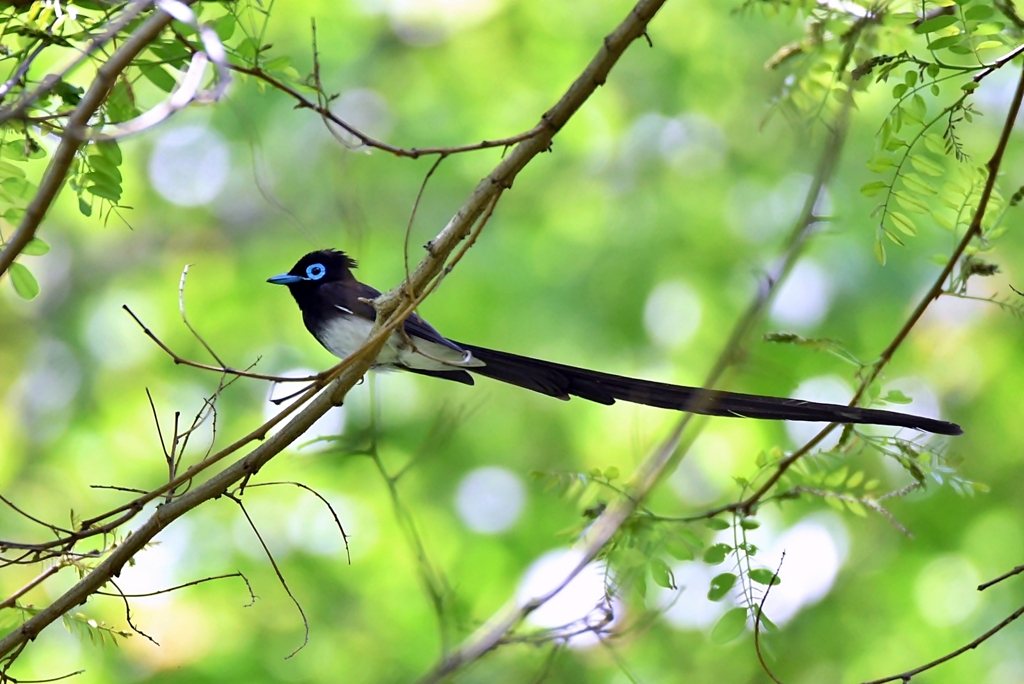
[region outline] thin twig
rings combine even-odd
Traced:
[[[126,304],[121,307],[128,313],[142,329],[144,334],[159,346],[165,353],[169,355],[176,365],[183,365],[204,370],[244,377],[282,383],[289,382],[313,382],[322,379],[322,374],[297,378],[255,373],[236,369],[226,366],[213,366],[192,361],[179,355],[157,337]]]
[[[760,643],[760,629],[764,606],[772,587],[779,576],[785,556],[785,551],[783,551],[777,568],[768,584],[762,597],[756,608],[754,619],[754,641],[755,651],[759,662],[762,668],[769,677],[777,684],[783,684],[772,671],[765,660]]]
[[[337,513],[333,506],[326,498],[313,488],[303,483],[295,481],[274,481],[251,484],[247,487],[252,488],[268,486],[289,485],[301,488],[309,492],[321,501],[328,509],[342,537],[346,552],[349,565],[351,565],[351,556],[348,537]]]
[[[1004,574],[978,586],[978,591],[983,591],[1000,582],[1011,577],[1024,572],[1024,564],[1016,567]]]
[[[56,564],[51,566],[41,573],[15,592],[9,597],[0,603],[0,610],[10,608],[16,604],[17,600],[47,579],[55,574],[65,567],[68,567],[64,564]]]
[[[1024,605],[991,629],[962,647],[943,656],[921,666],[898,674],[866,682],[862,684],[884,684],[888,682],[900,681],[905,684],[910,682],[914,676],[951,660],[970,650],[974,649],[993,636],[1004,629],[1024,614]]]
[[[285,659],[290,659],[298,653],[308,645],[310,632],[310,625],[301,604],[291,590],[277,562],[239,496],[228,492],[225,496],[236,503],[243,513],[249,525],[259,542],[272,566],[275,573],[280,583],[300,614],[304,627],[304,636],[303,643],[288,655]]]

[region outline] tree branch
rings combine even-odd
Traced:
[[[15,653],[66,612],[83,603],[113,577],[163,529],[195,507],[226,494],[235,483],[249,477],[299,437],[328,410],[338,404],[367,371],[392,331],[413,311],[432,281],[446,269],[446,260],[519,173],[535,156],[548,149],[552,138],[594,92],[632,41],[644,34],[645,27],[665,0],[641,0],[622,24],[604,40],[603,47],[555,106],[543,115],[539,134],[520,143],[488,176],[481,181],[460,210],[428,246],[428,254],[406,281],[379,298],[377,324],[363,347],[326,374],[331,384],[261,445],[187,493],[163,504],[88,574],[54,602],[0,640],[0,656]],[[6,269],[23,245],[30,239],[57,192],[79,143],[71,134],[78,129],[70,124],[50,165],[39,192],[16,235],[0,255],[0,268]],[[103,68],[103,77],[98,77],[73,115],[76,124],[84,123],[102,100],[117,73],[171,20],[165,15],[157,15],[146,22]],[[141,504],[197,475],[195,465],[183,475],[131,503],[129,515],[141,508]],[[625,509],[616,525],[594,526],[596,536],[611,535],[628,513]],[[237,443],[203,461],[205,468],[242,445]],[[278,416],[239,442],[250,441],[256,435],[265,435],[269,425],[280,420]],[[295,409],[289,406],[279,417]]]
[[[64,184],[76,153],[84,141],[83,133],[86,129],[89,121],[106,99],[118,76],[172,21],[172,17],[163,11],[159,11],[141,25],[99,69],[89,88],[69,117],[59,144],[46,169],[37,191],[18,228],[0,251],[0,277],[7,272],[10,266],[35,235],[39,226]],[[136,7],[140,8],[150,3],[140,0]],[[183,4],[190,5],[197,0],[180,0]]]

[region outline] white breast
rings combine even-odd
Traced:
[[[401,334],[393,333],[377,358],[374,366],[399,366],[427,370],[452,370],[456,368],[476,367],[483,366],[483,362],[474,359],[468,352],[464,354],[446,346],[417,338],[414,349]],[[365,343],[373,324],[365,319],[352,315],[344,315],[334,319],[319,331],[318,338],[331,353],[340,358],[345,358],[358,349]]]

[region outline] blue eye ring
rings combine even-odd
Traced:
[[[322,264],[316,263],[307,267],[306,272],[307,278],[310,280],[318,280],[324,277],[326,273],[326,269]]]

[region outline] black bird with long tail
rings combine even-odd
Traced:
[[[618,400],[655,407],[725,417],[899,426],[945,435],[962,435],[961,427],[954,423],[890,411],[680,386],[614,375],[541,360],[453,341],[443,336],[415,312],[404,321],[404,334],[393,333],[373,365],[377,368],[396,369],[473,385],[473,373],[564,400],[574,396],[609,406]],[[365,341],[375,321],[376,311],[367,301],[376,298],[381,292],[356,280],[352,273],[357,263],[339,250],[321,250],[304,255],[288,273],[270,277],[268,282],[287,286],[300,308],[305,326],[328,351],[343,359],[358,349]]]

